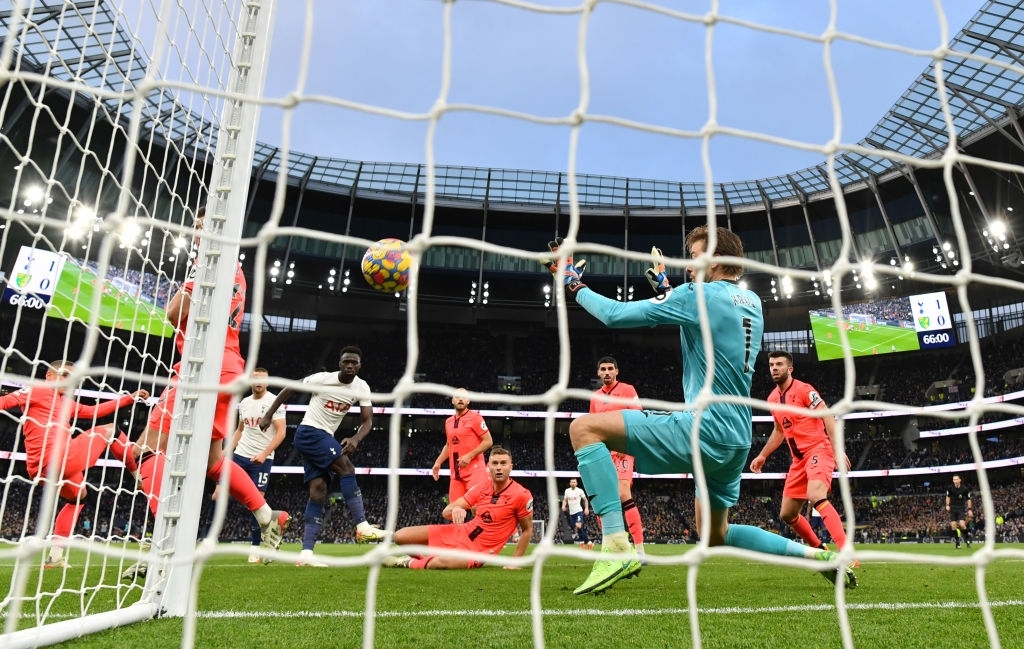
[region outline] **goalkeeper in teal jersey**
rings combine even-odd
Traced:
[[[666,274],[660,251],[654,248],[654,266],[646,273],[658,296],[644,302],[620,302],[599,295],[581,283],[582,262],[574,265],[570,256],[561,272],[565,290],[580,306],[608,326],[618,328],[672,324],[680,327],[683,362],[683,399],[692,404],[704,386],[707,371],[714,369],[710,387],[714,400],[698,410],[671,412],[643,410],[624,410],[584,415],[571,422],[570,435],[592,508],[601,518],[603,530],[602,553],[631,554],[618,497],[617,476],[609,449],[633,455],[638,473],[694,473],[694,449],[691,444],[691,430],[698,422],[700,451],[708,492],[696,494],[697,527],[701,529],[701,500],[707,500],[711,514],[708,545],[727,545],[774,554],[834,561],[837,554],[798,544],[754,526],[728,524],[728,510],[738,502],[741,476],[751,444],[751,407],[722,401],[720,397],[749,397],[755,359],[761,345],[763,322],[760,298],[752,292],[737,285],[743,269],[733,262],[710,262],[701,279],[691,267],[686,272],[695,280],[672,289]],[[597,593],[639,573],[642,565],[635,555],[629,560],[598,559],[588,579],[573,592],[577,594]],[[740,237],[727,229],[718,227],[713,257],[744,257]],[[710,233],[704,225],[690,231],[685,244],[692,258],[699,258],[707,250]],[[699,303],[703,300],[712,340],[713,359],[706,356],[702,336]],[[847,587],[856,587],[855,575],[850,568],[822,572],[833,582],[841,574]],[[554,274],[560,271],[556,260],[547,265]],[[548,246],[555,253],[560,242],[556,240]]]

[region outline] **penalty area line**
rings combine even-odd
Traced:
[[[363,611],[276,611],[272,612],[254,611],[200,611],[197,616],[204,619],[220,619],[343,618],[360,618],[364,616]],[[471,616],[532,616],[531,610],[460,610],[436,609],[416,611],[377,611],[375,617],[380,618],[455,618]],[[586,616],[619,616],[638,617],[688,614],[687,608],[627,609],[601,609],[575,608],[571,609],[542,609],[541,614],[545,617]],[[827,611],[836,609],[834,604],[755,607],[720,607],[700,608],[699,613],[703,615],[738,615]],[[978,602],[945,601],[939,602],[846,603],[847,610],[906,610],[929,609],[973,609],[982,607]],[[1013,599],[988,602],[991,608],[1024,606],[1024,600]]]

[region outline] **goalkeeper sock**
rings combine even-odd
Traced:
[[[66,503],[61,509],[55,519],[54,526],[54,536],[66,539],[72,535],[79,516],[84,507],[84,503]]]
[[[785,521],[798,536],[808,545],[815,548],[821,547],[822,543],[818,536],[814,532],[808,520],[798,513],[795,519]]]
[[[834,506],[827,499],[823,499],[813,504],[814,509],[819,513],[829,533],[836,544],[838,549],[841,550],[847,546],[847,539],[841,518]]]
[[[222,458],[207,470],[207,477],[218,482],[226,463],[229,474],[229,494],[240,502],[251,512],[255,511],[266,505],[266,500],[247,473],[229,458],[221,457]]]
[[[339,477],[342,494],[354,521],[356,525],[366,522],[363,499],[357,483],[355,474],[346,474]]]
[[[644,542],[644,538],[643,527],[640,513],[633,499],[629,499],[622,503],[622,509],[624,518],[634,545],[640,548]]]
[[[160,491],[166,459],[162,453],[151,453],[144,454],[139,463],[139,474],[143,491],[146,496],[152,513],[156,515],[159,502]]]
[[[747,525],[729,524],[725,537],[726,545],[774,555],[813,558],[813,555],[817,550],[754,526]]]
[[[308,499],[304,515],[304,522],[305,520],[302,549],[312,551],[323,525],[323,519],[325,507],[324,503],[319,503]]]
[[[615,467],[608,449],[603,443],[593,443],[577,450],[575,454],[577,458],[579,471],[586,488],[591,507],[601,519],[603,537],[607,537],[615,533],[625,530],[621,505],[618,495],[618,479]]]

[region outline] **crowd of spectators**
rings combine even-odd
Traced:
[[[881,493],[852,493],[857,542],[865,543],[949,541],[950,531],[944,503],[946,483],[934,483],[888,489]],[[647,543],[691,543],[698,539],[694,513],[693,481],[653,479],[635,481],[633,492],[644,522]],[[129,483],[107,482],[102,492],[92,492],[76,533],[121,539],[137,539],[150,535],[152,522],[143,499]],[[429,477],[401,477],[396,527],[444,522],[439,516],[446,503],[446,482],[434,482]],[[13,542],[34,532],[41,490],[18,478],[4,483],[5,506],[0,524],[0,538]],[[745,484],[741,499],[731,511],[732,522],[751,524],[791,537],[791,529],[778,519],[779,487],[768,483],[752,482]],[[990,488],[998,542],[1024,542],[1024,483],[1009,479]],[[273,476],[267,499],[276,507],[288,509],[296,517],[285,537],[288,542],[300,542],[303,528],[302,514],[307,496],[299,476]],[[556,526],[555,539],[560,542],[571,542],[570,529],[557,503],[552,519],[544,478],[519,478],[533,492],[535,519]],[[339,499],[327,509],[320,541],[326,543],[353,543],[355,528],[343,500]],[[388,506],[386,478],[363,476],[359,479],[369,521],[384,525]],[[249,513],[232,501],[218,537],[221,541],[246,542],[250,539]],[[975,490],[973,516],[967,521],[977,540],[984,540],[985,519],[982,496]],[[208,485],[201,514],[200,531],[205,536],[212,520],[213,504],[209,499],[213,485]],[[587,519],[588,531],[600,538],[599,524],[593,516]],[[824,541],[829,536],[817,517],[809,517]],[[558,481],[555,494],[560,494],[567,481]],[[843,513],[842,499],[834,499],[837,508]]]
[[[448,328],[427,324],[419,330],[414,382],[433,385],[405,400],[405,406],[438,410],[434,415],[402,414],[397,439],[401,467],[429,468],[443,444],[442,422],[452,409],[445,385],[483,393],[505,392],[500,376],[519,376],[509,392],[530,401],[520,406],[475,398],[471,407],[491,411],[487,418],[495,441],[513,450],[517,470],[575,470],[576,463],[567,434],[569,418],[558,418],[552,431],[554,466],[547,466],[544,419],[517,417],[513,410],[543,410],[545,396],[558,382],[559,343],[554,330],[525,326],[502,332],[478,326],[455,334]],[[258,363],[279,378],[298,379],[316,371],[336,369],[339,348],[350,343],[361,346],[365,355],[361,375],[380,396],[393,390],[409,359],[404,331],[346,330],[330,335],[264,332]],[[623,380],[634,384],[642,398],[681,402],[681,372],[677,336],[601,331],[576,333],[571,340],[567,386],[592,391],[597,358],[609,353],[618,359]],[[964,426],[970,421],[915,415],[844,420],[845,448],[856,470],[943,466],[974,461],[966,434],[916,439],[911,431]],[[856,359],[854,384],[877,386],[874,399],[912,407],[935,403],[934,381],[952,381],[960,390],[943,387],[943,400],[967,399],[975,379],[969,351],[959,348],[938,353],[895,355]],[[891,540],[910,534],[922,537],[945,534],[941,508],[936,505],[945,486],[922,487],[918,482],[902,492],[890,483],[857,478],[853,483],[860,539]],[[692,484],[640,478],[634,490],[652,540],[679,543],[694,539]],[[90,499],[89,534],[146,533],[146,509],[134,493],[134,483],[127,480],[122,490],[106,490]],[[33,531],[37,494],[18,476],[24,467],[4,462],[2,536],[11,540]],[[444,482],[403,477],[398,526],[436,522],[443,503]],[[779,481],[748,481],[732,519],[789,533],[777,520]],[[1018,387],[1003,380],[1004,374],[1019,366],[1024,348],[1019,340],[984,340],[982,346],[985,396],[1001,395]],[[841,402],[848,387],[841,362],[820,363],[798,355],[794,375],[815,385],[831,406]],[[984,460],[1024,456],[1024,436],[1015,424],[978,435]],[[374,432],[359,446],[356,466],[388,467],[391,415],[376,414]],[[297,514],[292,536],[299,534],[306,495],[295,475],[273,475],[270,502]],[[1020,538],[1020,481],[1003,477],[1008,483],[992,491],[1006,536]],[[131,346],[108,345],[111,365],[121,369],[163,367],[167,355],[150,352],[133,362]],[[380,477],[360,477],[371,521],[383,524],[387,505],[385,483]],[[322,538],[326,541],[349,542],[353,531],[346,509],[341,505],[329,513]],[[0,451],[22,451],[16,413],[0,413]],[[249,538],[248,513],[233,504],[220,538],[238,540]],[[765,398],[773,387],[763,353],[755,367],[754,398]],[[278,452],[277,465],[296,466],[302,462],[291,446],[291,433],[300,416],[290,414],[288,437]],[[765,472],[785,473],[790,460],[784,447],[771,456]],[[762,447],[771,431],[771,424],[753,424],[752,458]],[[573,396],[558,403],[558,411],[584,412],[589,401]],[[539,512],[546,512],[547,488],[540,480],[531,482]],[[128,430],[145,420],[143,412],[119,414],[119,423]],[[982,412],[981,423],[1009,420],[1008,413]],[[354,417],[342,424],[342,437],[356,427]],[[101,379],[85,387],[119,389]],[[38,357],[57,358],[67,355],[63,348]],[[386,398],[375,398],[375,406],[394,405]],[[862,397],[852,390],[852,410]],[[110,476],[98,476],[96,485],[111,481]]]
[[[160,307],[164,308],[169,299],[177,290],[178,282],[172,280],[163,273],[153,273],[111,264],[107,266],[106,279],[116,289]],[[92,260],[83,261],[75,259],[76,263],[89,269],[92,273],[99,275],[100,269],[98,264]]]

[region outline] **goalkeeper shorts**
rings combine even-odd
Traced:
[[[673,412],[638,410],[623,410],[622,414],[625,426],[627,443],[626,452],[635,458],[635,467],[638,472],[648,474],[694,473],[693,450],[691,446],[691,433],[695,415],[694,411]],[[726,445],[708,441],[702,438],[700,452],[707,485],[707,500],[713,510],[721,510],[734,506],[739,498],[741,477],[749,452],[749,443],[745,446]],[[721,424],[709,421],[706,413],[702,425],[708,426]],[[695,477],[698,499],[703,500]]]

